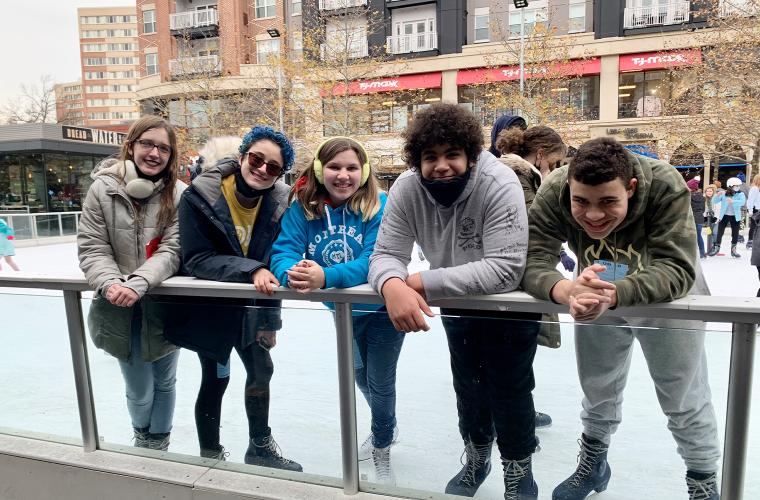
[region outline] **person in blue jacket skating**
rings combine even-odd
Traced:
[[[291,193],[292,203],[282,218],[281,231],[273,247],[270,269],[282,285],[306,293],[323,288],[345,288],[367,283],[368,269],[387,196],[379,188],[364,147],[356,140],[346,137],[332,137],[317,148],[313,162],[300,176]],[[359,451],[360,461],[372,457],[377,481],[394,485],[395,480],[390,463],[390,448],[398,438],[395,414],[396,393],[395,388],[396,368],[405,333],[396,331],[382,304],[353,304],[354,351],[356,383],[370,406],[372,418],[371,433]],[[335,305],[326,303],[331,310]]]
[[[708,253],[708,256],[716,256],[720,250],[722,238],[726,228],[730,223],[731,229],[731,256],[735,258],[741,258],[736,249],[738,241],[741,217],[741,208],[746,204],[746,197],[740,190],[741,182],[738,178],[734,177],[727,180],[727,191],[719,194],[712,199],[713,204],[720,204],[719,223],[717,237],[712,248]]]

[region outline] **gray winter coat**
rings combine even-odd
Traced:
[[[160,180],[153,195],[140,203],[140,211],[135,209],[133,200],[127,195],[123,181],[124,165],[116,159],[106,159],[97,166],[91,175],[94,181],[88,192],[85,200],[77,238],[80,267],[96,294],[88,316],[90,334],[96,346],[120,359],[128,359],[131,352],[131,324],[135,308],[123,308],[111,305],[103,296],[108,285],[118,283],[133,290],[141,297],[142,317],[141,357],[148,362],[159,359],[177,348],[164,339],[162,321],[159,306],[145,295],[148,290],[176,273],[180,262],[179,233],[176,215],[163,234],[159,234],[157,226],[161,191],[164,187]],[[185,187],[184,183],[177,181],[174,188],[175,207]],[[155,249],[149,259],[146,254],[148,246],[152,242]]]

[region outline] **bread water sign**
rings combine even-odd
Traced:
[[[118,132],[105,130],[66,126],[62,126],[62,139],[88,142],[92,143],[117,146],[121,146],[125,138],[126,134]]]

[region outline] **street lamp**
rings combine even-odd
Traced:
[[[282,101],[283,97],[282,80],[282,69],[280,65],[278,65],[277,70],[278,99],[278,115],[279,127],[280,131],[284,133],[284,110]],[[267,28],[267,32],[271,38],[280,38],[281,34],[277,28]]]
[[[521,99],[523,97],[524,91],[524,35],[525,13],[524,8],[528,7],[528,0],[513,0],[515,8],[521,9],[520,28],[520,52],[519,71],[520,75],[519,86]]]

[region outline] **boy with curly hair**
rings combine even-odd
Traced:
[[[384,297],[389,315],[397,330],[406,332],[430,329],[422,315],[434,316],[426,301],[451,297],[509,292],[519,285],[525,267],[528,237],[527,215],[521,186],[513,171],[504,167],[495,157],[483,149],[482,129],[473,113],[453,104],[437,104],[419,112],[404,134],[404,157],[411,169],[401,175],[391,189],[370,265],[368,281]],[[536,447],[532,364],[536,352],[539,314],[529,314],[442,309],[442,322],[447,335],[459,420],[459,429],[465,444],[466,464],[449,482],[445,493],[473,496],[490,471],[492,443],[496,438],[504,470],[505,498],[537,499],[537,485],[533,479],[531,459]],[[408,275],[407,267],[416,240],[432,266],[430,270]]]
[[[610,439],[621,421],[622,401],[635,339],[639,341],[657,392],[659,402],[687,469],[686,480],[689,500],[718,500],[716,472],[720,455],[715,414],[711,402],[704,343],[704,322],[641,318],[604,318],[604,324],[597,322],[607,309],[671,301],[690,293],[710,295],[699,265],[695,228],[690,214],[691,194],[680,174],[668,163],[629,153],[618,141],[607,137],[589,140],[579,148],[569,167],[558,168],[541,184],[529,213],[530,243],[523,287],[535,297],[567,305],[576,322],[575,337],[578,374],[583,392],[581,451],[576,471],[553,491],[553,500],[582,500],[592,491],[604,491],[611,477],[607,456]],[[558,253],[564,240],[578,257],[581,274],[571,281],[556,270]]]

